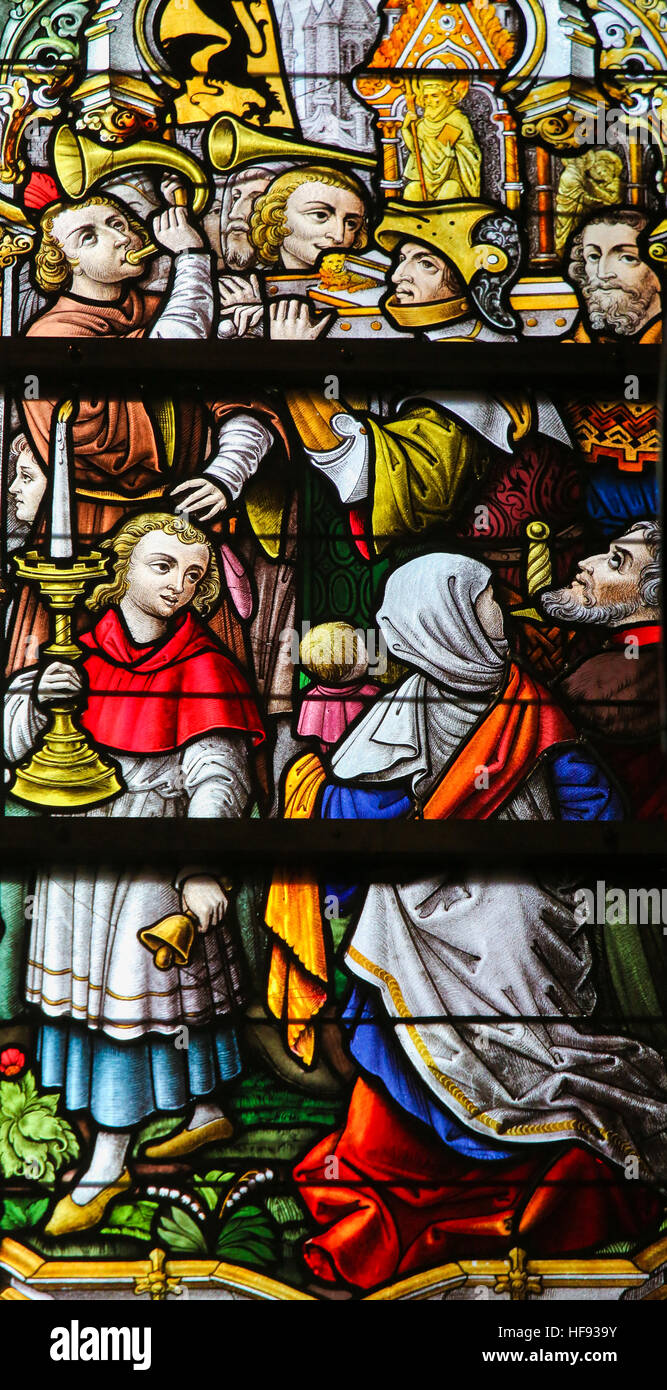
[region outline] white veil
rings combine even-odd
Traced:
[[[432,770],[438,771],[483,712],[500,685],[508,657],[507,639],[491,637],[481,622],[474,604],[493,578],[485,565],[461,555],[435,553],[419,557],[398,568],[389,578],[377,620],[390,652],[399,660],[416,668],[418,674],[407,677],[397,688],[380,697],[340,744],[331,761],[335,777],[344,781],[383,781],[412,776],[413,785]]]

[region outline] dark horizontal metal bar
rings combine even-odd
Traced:
[[[0,379],[19,397],[26,389],[25,378],[37,376],[40,395],[92,385],[106,395],[118,392],[129,398],[151,389],[164,390],[166,378],[172,391],[202,387],[207,395],[228,396],[231,389],[321,386],[326,376],[337,375],[343,383],[364,383],[387,388],[409,384],[481,389],[496,385],[541,387],[623,394],[626,376],[638,377],[640,395],[654,396],[658,383],[659,347],[626,342],[607,344],[564,344],[547,340],[506,343],[456,344],[360,340],[277,343],[257,340],[184,342],[179,340],[20,339],[0,339]]]
[[[378,80],[415,80],[415,66],[378,63],[371,67],[368,62],[350,69],[331,71],[327,68],[303,66],[290,69],[288,73],[279,65],[262,67],[262,77],[267,79],[288,77],[291,83],[310,79],[346,85],[351,79]],[[84,57],[48,64],[44,62],[21,59],[4,59],[0,64],[0,74],[4,81],[9,74],[49,78],[79,71],[87,76],[88,71]],[[474,85],[494,87],[498,82],[507,81],[511,75],[512,61],[502,67],[493,66],[476,69],[466,69],[465,75]],[[612,62],[604,68],[606,74],[613,74],[615,85],[636,86],[637,76],[629,72],[620,62]],[[644,85],[663,86],[667,72],[662,68],[640,74]],[[435,70],[431,67],[428,80],[455,81],[461,69],[453,68]],[[542,68],[540,72],[540,86],[563,80],[562,72]],[[124,65],[121,76],[146,82],[145,70]],[[602,111],[608,104],[603,95],[598,96],[598,105]],[[370,45],[366,57],[370,61],[374,47],[380,43],[380,39]],[[338,151],[347,157],[353,153],[350,148],[341,146]],[[281,138],[289,138],[289,131],[278,130],[276,134]],[[369,150],[359,150],[359,157],[363,158],[373,153]],[[207,130],[209,123],[203,118],[197,125]],[[606,55],[611,59],[613,49],[606,49]],[[333,146],[326,145],[322,148],[334,150]]]
[[[294,870],[317,861],[331,866],[338,877],[399,876],[428,865],[451,867],[454,859],[472,860],[477,874],[501,868],[510,873],[529,863],[561,861],[567,871],[572,866],[592,865],[596,873],[626,870],[631,859],[641,866],[667,867],[667,831],[660,822],[595,823],[467,821],[381,823],[370,821],[320,822],[118,819],[52,816],[5,818],[0,825],[0,875],[9,876],[19,867],[52,864],[124,864],[140,867],[163,861],[175,866],[213,861],[231,869],[283,864]]]

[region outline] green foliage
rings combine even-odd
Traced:
[[[0,1081],[0,1168],[5,1178],[24,1177],[47,1184],[52,1183],[67,1160],[76,1157],[79,1151],[77,1141],[69,1124],[56,1113],[59,1096],[52,1094],[38,1095],[34,1075],[27,1071],[20,1081]]]
[[[197,1176],[194,1183],[196,1196],[203,1201],[211,1212],[220,1206],[225,1192],[234,1180],[235,1174],[231,1172],[227,1172],[220,1170],[211,1170],[205,1174],[203,1178]]]
[[[261,1206],[225,1204],[225,1198],[239,1176],[232,1171],[213,1169],[193,1178],[192,1193],[207,1212],[206,1218],[196,1219],[173,1200],[168,1204],[151,1198],[129,1200],[120,1197],[112,1204],[100,1233],[101,1237],[131,1239],[143,1242],[159,1241],[169,1252],[198,1257],[215,1254],[221,1260],[260,1269],[275,1264],[278,1258],[280,1221],[291,1222],[301,1214],[292,1197],[268,1198]],[[7,1201],[0,1228],[12,1230],[38,1224],[48,1207],[48,1199],[31,1203],[24,1197],[15,1202]],[[277,1203],[275,1213],[267,1210]]]
[[[218,1257],[228,1263],[246,1264],[256,1268],[274,1263],[278,1257],[275,1229],[266,1211],[256,1205],[235,1209],[224,1221],[215,1246],[215,1252]]]
[[[35,1199],[19,1195],[14,1198],[6,1198],[3,1205],[3,1210],[0,1219],[0,1230],[13,1232],[28,1229],[36,1226],[45,1214],[49,1204],[49,1197]]]
[[[261,1126],[263,1130],[285,1125],[291,1129],[304,1126],[322,1126],[329,1130],[336,1128],[340,1122],[341,1102],[310,1093],[296,1092],[288,1083],[283,1084],[274,1076],[257,1070],[244,1076],[237,1090],[229,1099],[229,1114],[239,1129],[245,1131],[248,1127]],[[252,1160],[257,1161],[256,1146],[252,1153]]]
[[[271,1217],[264,1206],[255,1205],[239,1206],[226,1205],[221,1212],[225,1191],[233,1181],[234,1173],[211,1169],[201,1178],[195,1179],[194,1192],[209,1210],[209,1216],[205,1223],[196,1220],[174,1203],[167,1214],[161,1215],[157,1230],[157,1237],[169,1251],[201,1256],[214,1252],[218,1258],[229,1263],[238,1263],[258,1268],[274,1264],[278,1256],[277,1230]],[[114,1210],[113,1223],[117,1224],[118,1213]]]
[[[638,1242],[632,1240],[619,1240],[596,1248],[595,1253],[595,1257],[604,1256],[617,1256],[628,1255],[637,1249]]]
[[[302,1208],[292,1195],[276,1195],[267,1197],[266,1206],[279,1226],[298,1225],[303,1225],[304,1215]]]
[[[158,1209],[160,1203],[150,1200],[140,1200],[134,1203],[116,1202],[111,1209],[110,1218],[106,1226],[100,1231],[103,1235],[128,1237],[141,1240],[150,1240],[153,1216]]]
[[[205,1236],[199,1224],[185,1212],[175,1205],[170,1208],[171,1216],[163,1216],[158,1226],[158,1236],[164,1243],[171,1250],[203,1255],[207,1254],[207,1244]]]

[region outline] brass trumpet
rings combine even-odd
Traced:
[[[333,147],[314,144],[305,144],[298,140],[279,137],[246,125],[230,116],[222,115],[215,120],[210,130],[208,140],[208,153],[213,168],[220,172],[227,172],[239,167],[268,159],[324,159],[352,164],[360,167],[375,168],[377,162],[375,158],[341,151]]]
[[[202,211],[208,198],[209,186],[204,170],[195,158],[169,143],[142,139],[117,149],[103,148],[88,138],[77,136],[66,126],[61,126],[56,135],[54,145],[54,165],[56,174],[66,194],[76,200],[83,198],[94,185],[104,179],[112,178],[130,168],[147,165],[173,169],[183,176],[193,187],[192,213],[196,215]],[[143,256],[150,254],[147,247],[143,252]]]
[[[145,246],[135,251],[127,251],[125,257],[125,261],[132,265],[139,264],[145,259],[157,252],[158,248],[153,242],[148,242]]]

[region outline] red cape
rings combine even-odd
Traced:
[[[173,751],[197,737],[215,731],[231,730],[249,734],[257,745],[265,738],[256,703],[244,678],[204,624],[190,612],[181,617],[175,631],[163,642],[141,646],[134,645],[115,610],[110,608],[91,631],[78,638],[87,653],[83,664],[89,681],[89,695],[81,723],[98,743],[116,751],[143,754]]]

